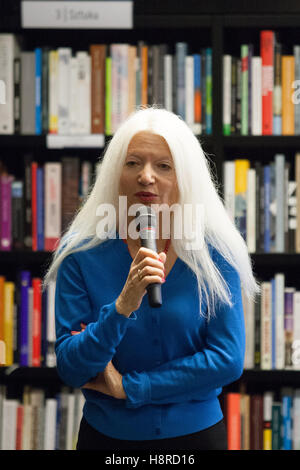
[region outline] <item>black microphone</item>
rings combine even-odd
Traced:
[[[135,221],[136,220],[137,228],[139,231],[141,242],[141,246],[152,250],[157,253],[156,238],[156,215],[154,211],[149,206],[142,205],[137,209]],[[153,283],[148,285],[146,289],[148,294],[148,300],[150,306],[156,308],[162,306],[161,283]]]

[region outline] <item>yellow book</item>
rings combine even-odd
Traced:
[[[295,123],[294,110],[293,95],[295,90],[292,85],[295,79],[295,63],[294,56],[284,55],[286,56],[282,56],[282,121],[282,135],[295,135]]]
[[[4,284],[4,340],[6,347],[6,366],[13,365],[13,358],[14,340],[13,342],[14,334],[14,299],[15,283],[7,281]]]
[[[0,340],[3,340],[4,338],[4,286],[5,278],[4,276],[0,276]]]
[[[247,209],[247,178],[248,170],[250,167],[250,161],[246,159],[236,159],[235,162],[235,223],[237,228],[246,242],[247,235],[246,231]]]
[[[58,134],[58,70],[59,58],[57,50],[51,50],[49,54],[49,133],[54,134]]]
[[[272,430],[270,429],[264,429],[263,432],[263,450],[272,450]]]

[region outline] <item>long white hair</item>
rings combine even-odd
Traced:
[[[214,313],[215,303],[219,301],[232,306],[229,290],[226,283],[210,255],[208,247],[210,245],[218,251],[232,267],[236,269],[239,275],[244,295],[250,300],[255,301],[255,295],[260,292],[260,288],[253,275],[252,266],[246,243],[230,218],[218,193],[216,181],[207,158],[198,140],[183,120],[172,112],[152,106],[133,112],[120,126],[108,144],[103,157],[97,164],[97,174],[95,182],[54,251],[52,260],[43,281],[44,290],[51,279],[56,280],[57,271],[64,258],[73,252],[89,249],[101,243],[112,235],[99,234],[97,207],[103,204],[114,205],[118,214],[119,182],[129,143],[134,135],[141,131],[149,131],[161,136],[166,140],[173,158],[179,191],[179,203],[182,207],[186,204],[196,208],[200,203],[204,209],[203,220],[194,229],[199,240],[204,240],[203,248],[199,249],[187,250],[182,239],[172,239],[172,245],[178,257],[190,267],[197,277],[200,307],[204,293],[208,310],[207,317]],[[113,228],[114,221],[110,220],[107,224]]]

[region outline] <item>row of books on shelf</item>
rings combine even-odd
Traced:
[[[5,366],[11,366],[16,365],[28,367],[56,367],[55,343],[56,339],[55,324],[55,281],[51,281],[47,289],[42,290],[42,279],[32,275],[30,271],[24,270],[20,270],[17,274],[17,282],[9,281],[4,275],[0,276],[0,365]]]
[[[295,287],[287,286],[285,274],[277,272],[270,281],[264,281],[260,282],[261,290],[261,295],[254,301],[249,300],[243,295],[243,302],[245,323],[246,339],[246,348],[244,365],[245,369],[277,370],[287,369],[296,370],[300,370],[300,290]]]
[[[22,399],[7,398],[6,385],[0,385],[0,450],[75,450],[84,402],[84,397],[79,389],[72,390],[64,386],[53,398],[46,397],[44,389],[25,386]],[[245,392],[238,393],[230,392],[223,396],[225,422],[226,422],[229,450],[300,450],[300,389],[282,388],[278,394],[272,391],[267,391],[260,394],[249,394]]]
[[[80,161],[79,157],[63,156],[58,162],[47,162],[42,165],[34,161],[31,154],[26,154],[24,158],[25,175],[23,179],[17,178],[8,172],[3,162],[1,174],[1,160],[0,163],[0,251],[9,251],[13,250],[52,251],[63,232],[71,221],[75,213],[86,196],[92,184],[95,175],[96,167],[89,161]]]
[[[73,51],[71,47],[62,47],[55,49],[48,47],[38,47],[31,51],[22,50],[22,41],[13,34],[0,34],[0,62],[2,66],[0,74],[0,81],[6,85],[6,104],[2,106],[0,121],[0,134],[47,134],[76,135],[101,134],[112,135],[123,121],[136,107],[156,104],[178,114],[188,123],[195,134],[212,134],[212,50],[209,46],[192,54],[186,41],[174,43],[174,52],[165,44],[151,45],[139,40],[137,45],[125,44],[91,44],[88,51]]]
[[[44,389],[25,386],[23,391],[23,395],[21,399],[17,399],[7,398],[7,390],[5,385],[0,385],[0,450],[76,450],[76,445],[84,401],[84,397],[80,389],[75,389],[72,390],[67,387],[62,387],[55,396],[50,398],[46,394]]]
[[[270,163],[264,164],[260,161],[252,162],[247,158],[224,162],[223,167],[224,195],[224,204],[230,216],[246,242],[250,253],[300,253],[300,153],[296,152],[294,161],[287,161],[285,154],[276,154]]]
[[[243,390],[239,393],[233,392],[228,393],[224,396],[226,427],[227,425],[228,446],[228,450],[300,450],[300,388],[282,387],[278,393],[270,390],[260,393],[250,394]]]
[[[241,44],[239,57],[228,54],[223,54],[223,131],[224,135],[238,134],[243,135],[300,135],[300,98],[299,94],[300,78],[300,45],[294,45],[292,53],[286,51],[276,32],[271,30],[261,30],[260,35],[260,51],[257,55],[253,43]]]
[[[41,279],[32,275],[29,270],[19,270],[15,282],[7,279],[4,275],[0,276],[0,364],[7,366],[17,365],[35,367],[56,367],[56,359],[54,347],[56,339],[55,328],[55,281],[51,281],[50,285],[42,292],[41,287]],[[277,272],[272,280],[261,282],[261,295],[253,302],[243,296],[246,337],[246,349],[244,367],[248,369],[260,368],[264,370],[279,369],[287,369],[300,370],[300,290],[286,285],[285,275]]]

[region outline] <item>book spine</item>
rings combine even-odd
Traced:
[[[230,135],[231,131],[231,77],[232,57],[227,54],[223,56],[223,135]]]
[[[32,367],[41,367],[41,334],[42,316],[42,312],[41,307],[42,309],[41,298],[41,279],[37,278],[32,278],[33,294],[33,319],[32,324],[33,328],[32,329]]]
[[[0,34],[0,79],[5,83],[5,92],[6,98],[5,103],[1,104],[0,123],[0,134],[14,134],[14,89],[13,85],[14,81],[14,60],[15,36],[12,34]]]
[[[274,31],[263,30],[260,34],[260,53],[262,60],[262,131],[263,135],[273,135],[273,103],[274,61],[273,55],[274,55]]]
[[[12,241],[11,218],[11,192],[12,176],[2,174],[0,177],[0,189],[1,198],[0,200],[1,228],[0,251],[11,251],[12,247]]]
[[[58,134],[58,79],[59,59],[58,50],[51,50],[49,53],[49,114],[49,133],[54,134]]]
[[[279,370],[284,369],[285,363],[285,347],[284,324],[284,293],[285,275],[282,273],[276,273],[275,276],[275,297],[276,295],[275,303],[275,307],[276,327],[275,325],[276,335],[275,339],[276,343],[276,351],[275,368]]]
[[[177,42],[176,45],[176,52],[177,74],[177,114],[179,114],[184,121],[186,117],[185,114],[185,58],[188,52],[187,49],[187,43],[183,42]]]
[[[62,217],[61,206],[61,195],[62,187],[61,189],[62,175],[62,166],[61,162],[47,162],[44,167],[45,175],[45,247],[46,251],[53,251],[60,238]]]
[[[37,199],[37,169],[38,165],[37,162],[32,162],[31,167],[31,191],[32,213],[32,249],[33,251],[37,251]]]
[[[37,178],[36,176],[37,183],[37,250],[44,251],[44,167],[37,167]]]
[[[264,168],[264,215],[264,252],[269,254],[270,250],[270,165],[265,165]]]
[[[206,120],[206,134],[211,136],[212,132],[212,49],[207,47],[206,52],[206,114],[205,112]]]
[[[262,70],[261,61],[261,57],[252,57],[251,75],[252,85],[251,104],[252,108],[251,119],[251,135],[262,135],[262,99],[261,76]]]
[[[4,284],[4,340],[6,347],[6,366],[9,366],[13,364],[14,358],[13,354],[14,348],[14,303],[15,283],[6,281]]]
[[[275,40],[274,51],[274,74],[273,107],[273,135],[282,135],[282,85],[281,80],[282,76],[281,65],[282,45]]]
[[[241,47],[241,59],[242,63],[241,84],[241,135],[248,135],[248,89],[249,71],[248,66],[249,68],[248,55],[248,45],[244,44]]]
[[[35,48],[35,134],[38,135],[42,134],[42,48]]]
[[[247,189],[247,172],[250,167],[250,161],[245,159],[246,160],[241,160],[237,159],[239,160],[235,160],[235,222],[237,227],[246,242],[246,233],[247,229],[246,224],[247,217],[246,213],[247,203],[246,199]]]
[[[300,79],[300,47],[299,45],[295,45],[293,49],[295,65],[295,79],[296,83],[300,83],[299,81]],[[298,135],[300,134],[300,102],[299,98],[294,100],[295,130],[295,134]]]
[[[293,87],[293,83],[295,79],[295,61],[294,56],[283,55],[282,58],[282,135],[295,135],[295,113],[293,99],[293,95],[294,91]]]
[[[201,93],[201,58],[200,54],[193,54],[194,60],[194,116],[195,134],[200,136],[201,132],[201,118],[202,120],[201,113],[202,107],[201,102],[202,98]]]

